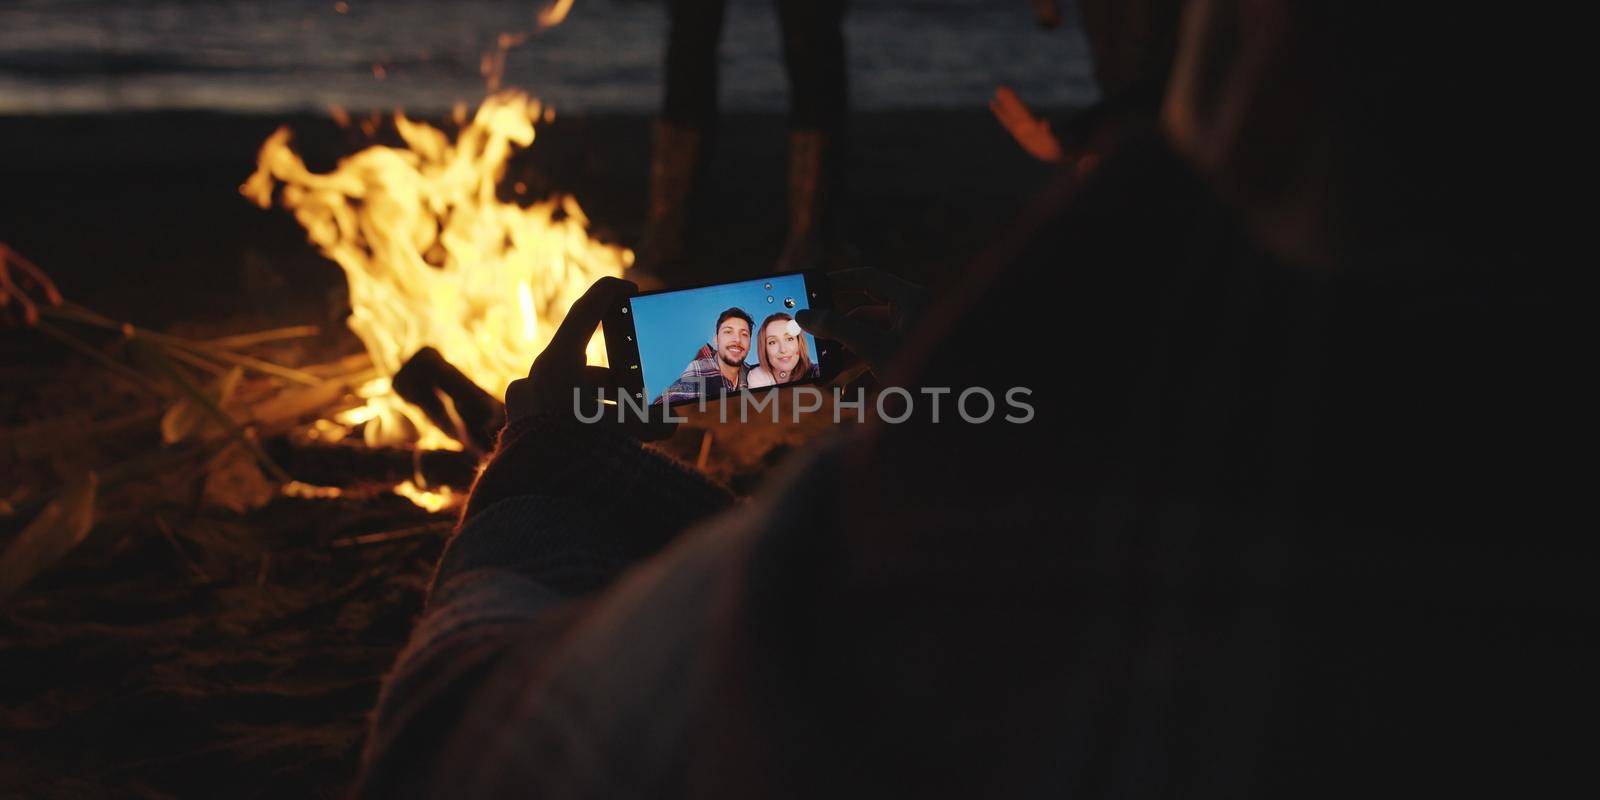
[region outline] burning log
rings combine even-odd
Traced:
[[[451,364],[433,347],[424,347],[411,357],[392,377],[392,388],[401,397],[424,411],[430,421],[442,430],[449,432],[459,441],[480,453],[490,451],[505,420],[504,405]]]

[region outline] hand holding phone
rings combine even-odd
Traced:
[[[617,278],[607,277],[596,281],[571,308],[546,347],[533,362],[528,377],[514,381],[507,387],[506,398],[507,425],[513,425],[521,420],[540,415],[573,415],[581,413],[587,416],[605,399],[615,400],[620,393],[617,375],[609,368],[587,365],[585,352],[587,345],[608,310],[637,291],[635,283]],[[665,438],[674,427],[667,423],[630,420],[627,426],[629,432],[645,440]]]
[[[885,368],[899,350],[905,338],[924,313],[929,301],[927,289],[880,270],[869,267],[831,272],[828,277],[835,293],[842,296],[855,295],[855,302],[842,303],[836,308],[818,308],[798,315],[800,327],[819,336],[837,341],[861,358],[875,375],[882,377]]]

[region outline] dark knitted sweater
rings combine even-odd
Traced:
[[[561,671],[556,646],[586,614],[592,629],[603,615],[592,598],[594,590],[612,583],[630,565],[660,550],[695,521],[730,506],[731,495],[695,472],[645,448],[629,436],[605,426],[585,425],[567,419],[537,418],[508,426],[475,486],[461,522],[438,565],[422,619],[387,682],[376,713],[359,793],[368,796],[458,793],[462,775],[478,775],[486,791],[504,775],[461,766],[492,755],[479,749],[479,734],[495,741],[533,741],[505,737],[513,700],[554,682]],[[444,774],[437,769],[441,762],[455,765]],[[582,766],[560,758],[567,769]]]

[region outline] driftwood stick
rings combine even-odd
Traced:
[[[321,330],[318,326],[301,325],[227,336],[206,340],[203,344],[212,347],[230,349],[248,347],[263,343],[293,339],[314,337],[320,334]]]
[[[260,446],[254,438],[201,389],[188,379],[165,354],[160,347],[147,345],[139,350],[147,360],[175,383],[210,416],[236,441],[255,457],[271,477],[280,483],[286,483],[292,479]]]
[[[392,378],[393,389],[400,397],[422,409],[434,424],[481,453],[492,449],[497,435],[505,420],[503,404],[480,387],[446,360],[433,347],[424,347],[411,357]]]
[[[249,417],[249,423],[255,426],[265,435],[272,435],[297,426],[307,417],[323,412],[330,406],[338,402],[362,383],[376,376],[376,371],[368,371],[349,374],[341,378],[331,378],[314,387],[286,387],[271,397],[251,404],[244,412]]]
[[[55,339],[76,352],[89,358],[113,373],[130,381],[142,389],[158,398],[164,399],[171,395],[144,375],[113,359],[105,353],[55,326],[41,320],[36,323],[34,327],[41,332]]]
[[[385,543],[422,536],[446,533],[455,527],[454,521],[441,521],[389,531],[361,535],[333,540],[330,546],[338,548]]]
[[[178,348],[169,348],[166,353],[174,359],[195,367],[209,374],[219,376],[227,373],[228,367],[189,352]]]
[[[143,338],[171,348],[180,348],[194,354],[306,385],[313,386],[322,383],[319,377],[257,358],[236,353],[226,349],[170,335],[142,329],[127,323],[120,323],[74,303],[68,302],[57,308],[40,309],[43,315],[99,327],[118,332],[129,338]]]
[[[301,371],[323,378],[340,378],[354,374],[370,371],[374,368],[370,356],[365,352],[360,352],[325,363],[300,366]]]
[[[12,279],[11,272],[13,267],[34,283],[45,295],[46,304],[57,307],[63,303],[63,297],[48,275],[36,265],[4,243],[0,241],[0,306],[6,305],[14,298],[23,311],[24,321],[29,325],[37,324],[40,316],[38,307],[19,284]]]
[[[279,365],[257,358],[235,353],[225,349],[215,348],[178,337],[140,330],[137,335],[168,346],[185,350],[262,373],[310,386],[320,385],[322,379],[299,370]]]

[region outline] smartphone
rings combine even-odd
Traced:
[[[837,374],[840,351],[837,344],[802,331],[793,316],[800,310],[825,308],[831,298],[824,273],[808,271],[777,274],[732,282],[638,293],[607,311],[602,323],[610,368],[636,403],[674,407],[717,400],[725,395],[747,390],[758,392],[782,386],[826,382]]]

